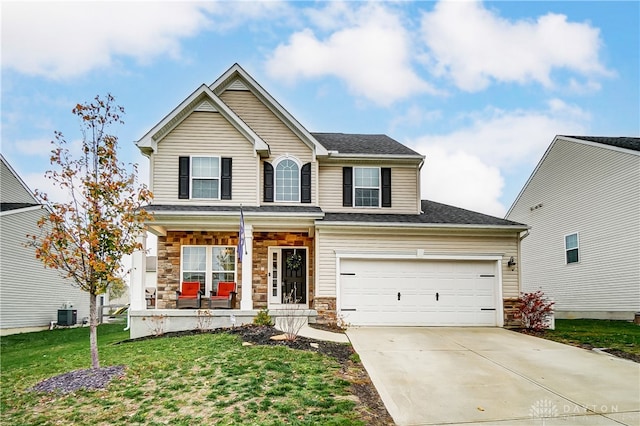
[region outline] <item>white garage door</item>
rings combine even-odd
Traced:
[[[342,259],[340,266],[340,313],[346,322],[352,325],[458,325],[495,326],[497,322],[496,290],[498,285],[495,261],[441,261],[405,260],[355,259]]]

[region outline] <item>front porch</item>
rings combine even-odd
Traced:
[[[149,306],[141,296],[139,301],[134,300],[133,293],[144,287],[144,278],[132,276],[132,300],[130,318],[131,338],[196,329],[210,329],[243,325],[251,322],[261,309],[268,309],[272,318],[297,316],[304,317],[304,322],[315,322],[318,315],[315,305],[315,247],[314,234],[307,228],[269,231],[245,224],[245,246],[238,244],[238,232],[225,229],[182,231],[166,230],[163,235],[158,235],[158,259],[154,306]],[[235,300],[230,309],[210,309],[209,298],[217,293],[219,282],[236,282]],[[200,282],[201,300],[199,306],[196,302],[177,305],[177,291],[183,291],[182,282]],[[134,266],[134,270],[144,270],[144,265]]]
[[[157,336],[167,333],[194,330],[212,330],[217,328],[234,327],[252,323],[259,310],[223,309],[144,309],[142,310],[133,310],[129,313],[130,335],[131,339],[149,336]],[[279,322],[294,319],[303,323],[316,323],[317,314],[316,310],[299,308],[295,305],[281,309],[269,310],[269,314],[277,326]]]

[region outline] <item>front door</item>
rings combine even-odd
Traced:
[[[307,305],[307,248],[271,247],[269,251],[269,305],[291,304]]]

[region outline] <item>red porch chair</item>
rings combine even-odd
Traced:
[[[197,309],[200,309],[201,305],[201,299],[202,293],[200,290],[200,282],[182,282],[182,291],[176,291],[176,308],[180,309],[180,304],[186,301],[195,301]]]
[[[218,282],[218,288],[217,293],[211,292],[209,303],[209,310],[213,307],[224,308],[229,309],[235,307],[236,295],[236,286],[235,282]]]

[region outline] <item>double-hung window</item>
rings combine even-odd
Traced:
[[[356,167],[354,170],[354,198],[356,207],[380,207],[380,168],[362,167]]]
[[[218,283],[222,281],[227,281],[236,282],[236,246],[183,246],[181,259],[182,269],[182,281],[196,281],[200,282],[200,288],[203,293],[208,296],[208,290],[217,291]]]
[[[200,291],[204,294],[205,288],[207,271],[206,264],[206,246],[186,246],[182,248],[182,282],[189,282],[196,281],[200,282]]]
[[[219,199],[220,185],[220,157],[191,157],[191,162],[192,198],[215,199]]]
[[[290,159],[284,159],[279,162],[275,168],[275,191],[276,201],[283,201],[300,202],[300,168],[296,162]]]
[[[577,233],[573,233],[565,236],[565,254],[566,264],[575,263],[579,263],[579,239]]]

